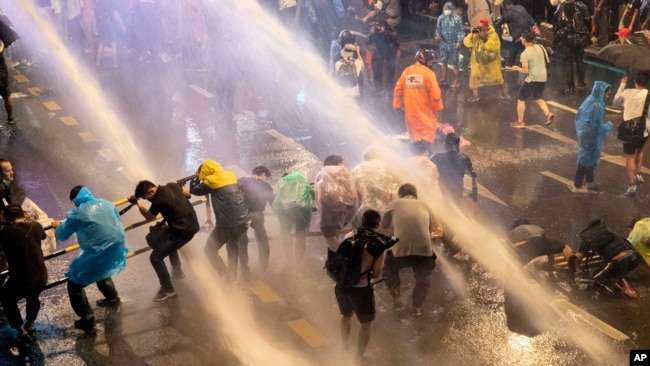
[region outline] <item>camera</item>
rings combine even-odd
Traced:
[[[384,249],[389,249],[393,246],[398,242],[399,242],[399,238],[398,238],[394,236],[390,236],[379,233],[375,233],[376,235],[376,242],[381,243]]]
[[[478,27],[475,27],[471,29],[471,33],[475,34],[479,33],[479,31]]]

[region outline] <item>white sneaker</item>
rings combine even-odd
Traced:
[[[633,185],[629,185],[627,191],[626,190],[625,195],[634,195],[636,192],[636,188],[637,188],[635,184],[631,184]]]
[[[636,173],[638,174],[635,174],[635,182],[638,186],[638,184],[642,184],[644,183],[644,179],[640,173]]]
[[[590,192],[584,187],[583,186],[579,187],[572,186],[571,189],[572,192],[575,193],[582,194],[586,194]]]

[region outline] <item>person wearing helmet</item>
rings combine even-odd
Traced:
[[[478,88],[483,86],[494,85],[499,85],[501,88],[501,99],[506,100],[510,100],[501,70],[501,59],[500,54],[501,44],[500,39],[493,26],[490,26],[490,20],[482,17],[471,31],[463,40],[463,44],[471,50],[471,68],[469,86],[474,94],[466,100],[471,103],[479,102]]]
[[[340,54],[343,48],[348,44],[352,44],[356,46],[358,54],[360,55],[360,51],[358,47],[355,43],[356,39],[355,33],[349,29],[343,29],[339,34],[336,40],[332,40],[330,50],[330,55],[329,72],[333,75],[335,71],[335,66],[336,62],[342,59]]]
[[[422,49],[416,52],[416,62],[404,70],[394,88],[393,109],[398,110],[403,109],[405,113],[405,125],[410,141],[425,141],[429,143],[434,142],[437,125],[436,113],[444,108],[440,89],[435,73],[428,67],[434,58],[432,51]]]

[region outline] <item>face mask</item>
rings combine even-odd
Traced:
[[[447,16],[450,16],[452,12],[451,10],[444,10],[444,14]]]

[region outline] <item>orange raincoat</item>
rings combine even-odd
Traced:
[[[411,141],[417,141],[424,140],[430,142],[434,141],[437,125],[437,121],[436,112],[443,109],[443,103],[441,97],[441,91],[439,87],[435,73],[426,66],[418,62],[406,68],[397,82],[394,91],[393,108],[398,109],[402,108],[402,97],[405,116],[406,128]]]

